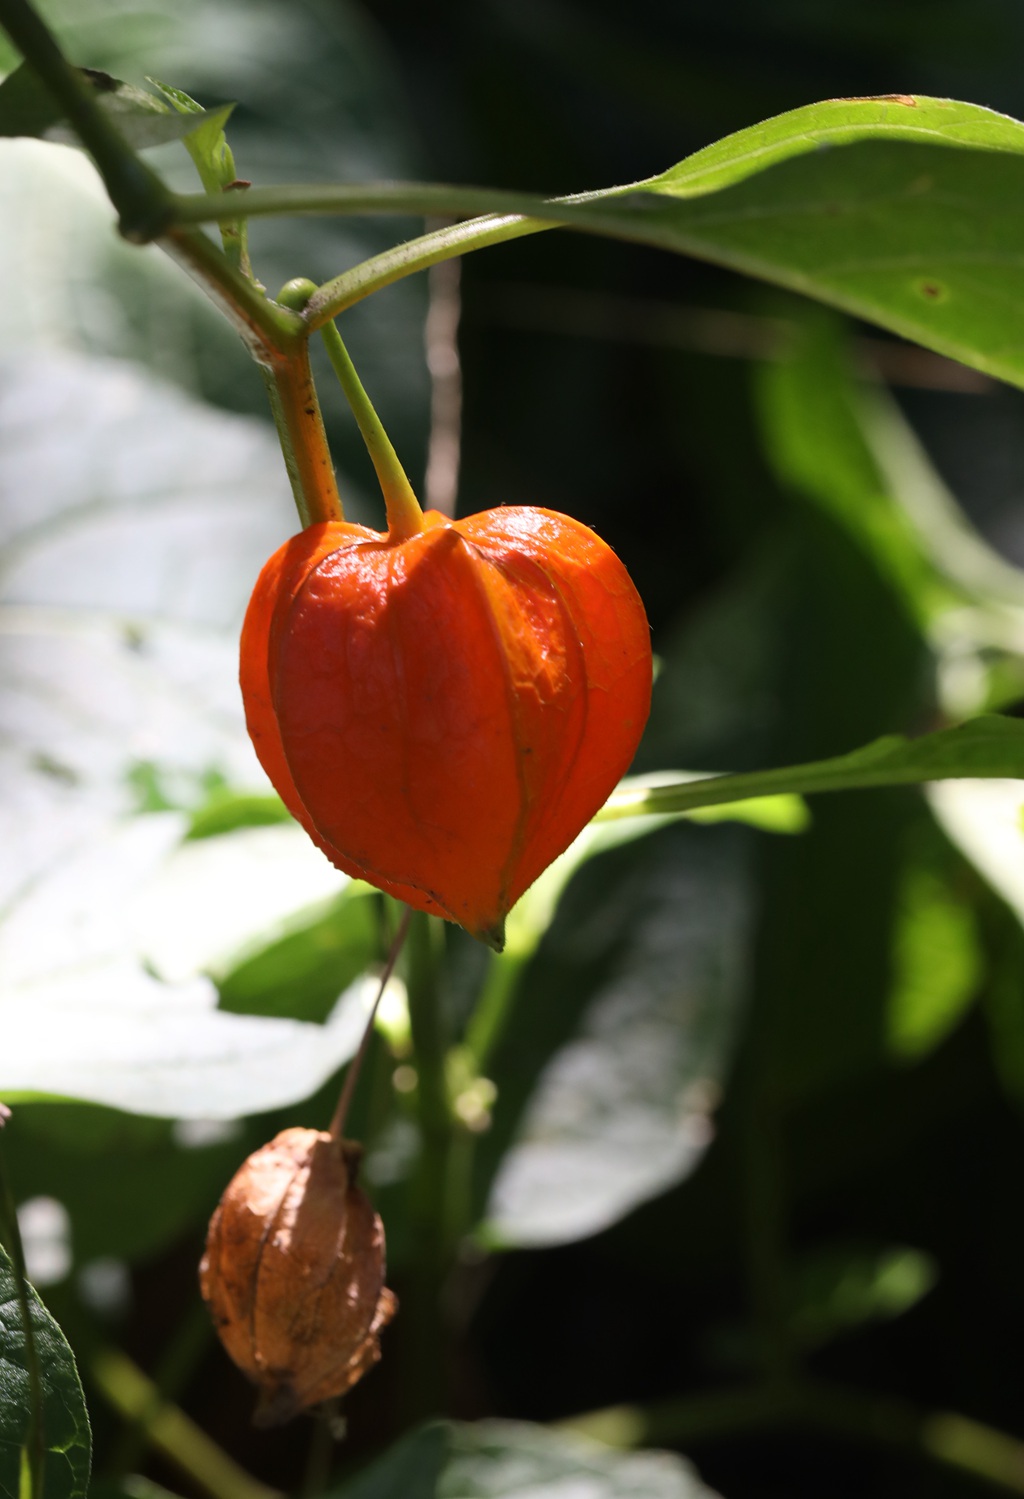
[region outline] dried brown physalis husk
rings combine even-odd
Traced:
[[[259,1425],[279,1425],[303,1409],[346,1393],[380,1357],[378,1333],[398,1309],[394,1296],[384,1285],[384,1236],[381,1222],[355,1180],[360,1147],[311,1129],[288,1128],[248,1158],[230,1182],[212,1218],[200,1271],[201,1291],[230,1358],[261,1388],[254,1420]]]

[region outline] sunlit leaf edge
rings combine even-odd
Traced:
[[[702,195],[720,190],[795,155],[868,140],[898,140],[957,148],[1024,154],[1024,124],[1012,117],[979,105],[957,100],[919,95],[886,96],[828,100],[800,107],[734,133],[702,149],[658,175],[634,184],[635,189],[654,190],[677,197]]]
[[[597,815],[596,822],[641,815],[687,812],[693,809],[785,793],[807,794],[817,792],[918,784],[947,779],[994,778],[1024,778],[1024,721],[996,715],[987,715],[912,740],[898,735],[886,736],[845,755],[801,765],[735,775],[714,776],[667,785],[618,789]]]

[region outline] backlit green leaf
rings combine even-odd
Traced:
[[[905,1059],[917,1059],[938,1045],[959,1021],[975,997],[982,973],[982,961],[976,922],[970,905],[959,899],[935,871],[923,866],[912,866],[905,872],[898,896],[893,951],[893,983],[887,1015],[890,1048],[894,1056]]]
[[[809,764],[639,789],[615,791],[598,816],[599,820],[682,811],[782,793],[810,794],[816,792],[918,784],[946,779],[1024,777],[1024,721],[987,714],[961,725],[912,739],[896,735],[886,736],[854,752]]]

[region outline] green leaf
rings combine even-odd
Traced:
[[[246,214],[301,212],[484,214],[475,227],[440,232],[430,243],[438,254],[458,253],[555,224],[628,239],[710,261],[824,301],[1014,384],[1024,384],[1024,354],[1014,333],[1021,305],[1024,180],[1024,125],[978,105],[917,96],[895,96],[811,104],[729,137],[653,178],[564,200],[424,184],[369,184],[364,188],[266,188],[247,197]],[[404,252],[401,266],[390,263],[378,283],[373,269],[337,278],[316,303],[317,316],[349,306],[373,288],[431,262],[426,248],[421,259]],[[189,221],[215,216],[222,205],[194,200],[181,204]],[[526,216],[496,223],[494,215]]]
[[[810,794],[819,792],[919,784],[953,778],[1024,778],[1024,721],[988,714],[961,725],[912,739],[897,735],[885,736],[854,752],[817,762],[759,772],[717,776],[665,786],[615,791],[597,817],[601,821],[624,817],[685,811],[782,793]]]
[[[794,1337],[806,1349],[818,1347],[847,1331],[854,1330],[868,1322],[891,1320],[904,1314],[928,1294],[938,1280],[938,1268],[931,1255],[905,1245],[873,1250],[836,1244],[807,1254],[793,1266],[789,1291],[792,1303],[791,1326]]]
[[[939,1045],[962,1018],[976,996],[984,967],[974,913],[939,872],[921,863],[912,863],[903,876],[898,894],[893,946],[892,987],[888,1003],[887,1024],[890,1053],[902,1060],[917,1060]]]
[[[827,100],[795,109],[725,137],[638,186],[657,186],[674,195],[684,197],[719,191],[777,164],[802,155],[820,153],[870,139],[1024,154],[1024,125],[1008,116],[972,103],[910,95],[885,96]]]
[[[297,918],[286,923],[284,931],[273,941],[269,932],[261,931],[256,954],[232,964],[218,982],[221,1010],[253,1015],[277,1016],[326,1023],[339,995],[373,964],[381,949],[379,920],[371,889],[355,881],[314,920]]]
[[[869,445],[867,434],[874,412],[875,394],[856,382],[843,321],[818,309],[808,309],[808,315],[797,319],[795,339],[782,360],[761,364],[757,370],[757,390],[765,452],[776,474],[791,491],[831,516],[860,546],[905,605],[912,620],[922,627],[949,605],[963,602],[963,595],[939,575],[911,521],[898,502]]]
[[[0,1096],[7,1098],[44,1095],[87,1100],[164,1118],[228,1119],[281,1106],[308,1096],[355,1052],[376,985],[369,977],[348,988],[324,1025],[220,1012],[210,972],[230,963],[232,953],[273,942],[282,921],[341,882],[296,826],[244,829],[221,838],[181,843],[183,818],[166,813],[135,818],[64,855],[58,866],[11,902],[0,925],[0,961],[5,973],[0,1018],[6,1041],[0,1060]]]
[[[198,839],[219,835],[243,827],[275,825],[289,822],[290,814],[276,794],[240,791],[226,786],[212,791],[209,797],[193,811],[187,838]],[[162,810],[159,806],[150,810]]]
[[[80,75],[130,146],[140,150],[185,138],[198,128],[195,121],[186,121],[146,91],[96,70],[82,69]],[[0,137],[31,137],[78,142],[73,132],[66,126],[59,107],[29,64],[24,63],[0,83]],[[233,106],[228,105],[211,117],[222,125]]]
[[[857,380],[840,319],[809,306],[794,315],[796,338],[784,359],[758,368],[757,384],[765,450],[774,471],[792,493],[832,517],[871,560],[938,657],[939,695],[950,716],[957,720],[1018,699],[1023,667],[1019,644],[1024,630],[1024,572],[997,554],[972,525],[942,481],[894,399],[882,387]]]
[[[131,366],[104,364],[66,353],[17,359],[0,370],[0,476],[7,499],[0,525],[0,677],[5,703],[0,749],[4,786],[0,848],[0,946],[6,971],[0,1087],[23,1094],[58,1094],[170,1117],[232,1117],[306,1097],[352,1054],[363,1019],[363,990],[356,989],[326,1027],[218,1011],[216,983],[334,899],[345,883],[294,823],[246,828],[183,843],[190,811],[208,806],[211,788],[255,791],[262,808],[266,785],[245,733],[237,687],[237,622],[259,565],[290,528],[287,496],[270,433],[249,420],[214,414]],[[334,1004],[321,985],[315,1005],[319,1019]],[[56,149],[23,143],[36,152],[77,159]]]
[[[766,831],[787,834],[804,832],[810,824],[810,814],[803,797],[784,793],[776,795],[688,810],[677,815],[699,823],[730,821],[742,822]],[[663,771],[624,778],[617,789],[616,795],[627,796],[666,786],[677,786],[684,783],[706,779],[698,773]],[[591,853],[601,852],[601,839],[595,836]]]
[[[88,1484],[91,1456],[91,1442],[88,1417],[74,1358],[61,1330],[29,1286],[29,1310],[42,1388],[42,1418],[45,1453],[45,1499],[84,1499]],[[32,1416],[31,1382],[21,1302],[15,1272],[7,1254],[0,1247],[0,1494],[5,1499],[17,1499],[21,1490],[22,1453]]]
[[[210,114],[206,114],[202,107],[184,91],[151,78],[154,85],[177,113],[190,118],[203,117],[185,135],[185,145],[195,165],[204,189],[208,193],[236,190],[244,185],[238,180],[234,157],[226,137],[224,127],[234,108],[233,104],[224,106]],[[229,259],[244,275],[252,277],[252,269],[248,252],[246,222],[244,218],[221,226],[222,241]]]
[[[983,623],[976,612],[971,622],[977,638],[991,644],[1006,644],[1008,608],[1017,613],[1017,623],[1024,617],[1024,570],[1003,556],[979,533],[942,479],[914,431],[891,396],[879,385],[862,390],[856,405],[861,435],[870,452],[882,485],[912,524],[917,546],[953,592],[973,601],[977,608],[991,611],[987,634],[980,629]],[[960,645],[966,644],[966,631],[960,626]]]
[[[492,1129],[479,1140],[477,1170],[493,1172],[481,1232],[485,1239],[509,1246],[565,1243],[596,1233],[691,1173],[707,1148],[742,1006],[748,921],[747,874],[751,835],[738,828],[702,829],[680,826],[583,866],[563,900],[555,924],[517,986],[511,1023],[485,1066],[498,1089]]]
[[[900,96],[888,99],[833,100],[806,106],[732,135],[636,188],[668,195],[674,202],[636,201],[637,238],[715,262],[788,287],[882,325],[963,362],[1018,384],[1024,383],[1024,360],[1012,331],[1019,294],[1024,176],[1024,124],[978,105],[918,96]]]
[[[788,287],[882,325],[963,362],[1018,384],[1024,383],[1024,360],[1012,331],[1020,298],[1024,125],[978,106],[920,97],[902,103],[876,100],[826,102],[806,107],[730,137],[638,188],[673,200],[638,200],[633,207],[637,239],[703,258]]]
[[[811,1352],[869,1324],[893,1320],[910,1310],[933,1289],[939,1278],[938,1267],[931,1254],[903,1245],[881,1247],[852,1243],[830,1243],[799,1254],[785,1267],[782,1291],[789,1334],[795,1346]],[[709,1350],[716,1362],[728,1367],[747,1370],[757,1369],[760,1355],[756,1339],[748,1323],[730,1322],[709,1331]]]
[[[177,115],[186,117],[185,141],[207,193],[226,189],[236,178],[234,159],[226,140],[224,126],[235,108],[235,104],[227,104],[209,113],[184,91],[154,78],[150,80]]]
[[[6,499],[0,525],[0,676],[5,704],[0,747],[4,778],[4,837],[0,841],[0,902],[6,903],[21,887],[131,813],[147,807],[203,808],[210,783],[263,793],[268,789],[245,733],[237,689],[237,644],[233,636],[255,574],[291,524],[271,435],[251,421],[215,415],[138,370],[66,354],[17,358],[0,367],[0,478]]]
[[[151,1257],[209,1213],[243,1153],[234,1125],[193,1127],[82,1103],[22,1103],[4,1133],[4,1151],[13,1191],[19,1203],[40,1195],[58,1200],[71,1217],[70,1245],[76,1273],[97,1259],[137,1260]],[[116,1159],[117,1170],[105,1169]]]
[[[527,1499],[563,1496],[567,1499],[636,1499],[716,1499],[682,1458],[663,1452],[620,1453],[584,1439],[524,1423],[484,1421],[476,1423],[435,1423],[407,1435],[357,1479],[332,1494],[329,1499]]]

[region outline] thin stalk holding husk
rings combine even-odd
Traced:
[[[389,540],[401,541],[418,534],[423,528],[423,513],[399,458],[361,382],[338,330],[332,322],[323,325],[320,330],[330,361],[358,425],[372,462],[385,500]]]
[[[358,1049],[346,1073],[345,1079],[330,1126],[329,1132],[335,1140],[341,1140],[355,1088],[371,1039],[376,1015],[385,990],[394,970],[406,940],[412,914],[411,908],[405,907],[393,939]]]

